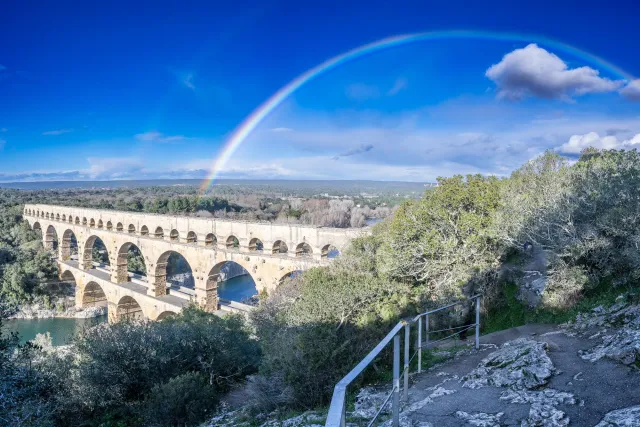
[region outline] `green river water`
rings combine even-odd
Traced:
[[[34,339],[36,334],[50,332],[52,339],[52,344],[57,346],[66,344],[73,335],[79,332],[84,328],[93,326],[107,321],[107,315],[87,319],[63,318],[37,319],[12,319],[5,322],[5,331],[17,332],[22,343]],[[229,300],[241,302],[245,298],[249,297],[257,293],[254,281],[249,275],[244,275],[233,278],[219,284],[218,291],[220,297]]]

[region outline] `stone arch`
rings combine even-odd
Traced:
[[[227,238],[226,243],[226,248],[229,249],[238,249],[240,245],[239,246],[239,241],[237,237],[233,235],[231,235]]]
[[[288,252],[288,248],[286,244],[287,243],[282,240],[277,240],[274,244],[272,250],[272,254],[283,254]]]
[[[172,311],[165,311],[161,313],[157,316],[156,321],[160,321],[162,320],[176,315],[178,313],[176,313]]]
[[[89,224],[90,227],[94,228],[96,224],[95,219],[91,218]]]
[[[176,251],[171,250],[163,253],[158,259],[155,266],[155,281],[154,286],[156,296],[166,295],[167,282],[171,285],[171,288],[178,292],[185,292],[182,288],[195,289],[195,284],[192,267],[188,261],[183,255]]]
[[[285,274],[279,279],[278,284],[284,283],[283,282],[288,279],[296,277],[299,274],[303,272],[300,270],[294,270]]]
[[[101,229],[103,228],[103,221],[100,219],[99,218],[97,225],[98,228]]]
[[[206,284],[206,291],[205,310],[210,311],[216,310],[218,306],[218,302],[220,298],[238,300],[257,294],[256,283],[247,268],[241,264],[233,261],[223,261],[216,264],[209,272]],[[237,277],[235,274],[239,272],[243,274],[240,275],[246,275],[251,279],[252,285],[247,281],[239,284],[243,288],[239,289],[233,289],[233,286],[239,286],[235,283],[228,287],[225,286],[228,281]],[[240,268],[244,271],[231,271],[236,268]],[[233,274],[233,277],[229,277],[229,273]]]
[[[117,283],[129,282],[129,259],[131,258],[136,263],[142,262],[143,266],[137,266],[138,270],[132,272],[136,274],[145,275],[147,270],[146,263],[139,248],[133,242],[127,242],[122,245],[118,251],[117,257],[116,276]],[[131,251],[132,255],[128,255]]]
[[[133,224],[129,224],[128,229],[128,233],[131,234],[135,234],[136,230],[135,225]]]
[[[176,229],[172,229],[170,233],[170,241],[179,241],[179,233]]]
[[[116,226],[116,231],[119,232],[123,232],[124,228],[123,229],[123,224],[119,222],[118,222]]]
[[[71,229],[66,229],[63,235],[62,241],[60,247],[60,257],[62,261],[67,261],[71,259],[73,255],[78,255],[78,245],[76,237],[74,233]]]
[[[264,247],[262,242],[260,239],[256,238],[252,238],[249,243],[249,251],[263,251]]]
[[[106,229],[110,231],[113,229],[113,226],[111,221],[108,221],[106,225]]]
[[[47,211],[45,218],[46,219],[48,220],[49,218],[49,214]]]
[[[83,268],[87,270],[94,268],[93,261],[97,262],[102,266],[110,268],[110,264],[108,251],[102,239],[96,235],[92,235],[86,240],[83,252]]]
[[[212,233],[210,233],[206,235],[205,240],[205,246],[213,246],[217,243],[217,239],[215,235]]]
[[[191,231],[189,231],[187,235],[187,243],[196,243],[197,241],[197,236],[195,232]]]
[[[164,238],[164,231],[162,227],[157,227],[154,234],[154,237],[160,239]]]
[[[108,307],[108,303],[106,295],[104,291],[100,285],[97,282],[91,281],[85,285],[82,291],[82,307]]]
[[[73,216],[71,215],[70,216],[69,214],[68,221],[71,225],[73,222]]]
[[[77,286],[77,282],[75,277],[73,273],[69,270],[64,270],[60,276],[60,280],[62,281],[69,282],[73,282],[75,286],[76,284]]]
[[[45,238],[45,249],[54,251],[58,250],[59,243],[56,229],[53,225],[49,225],[46,231]]]
[[[296,257],[311,257],[313,252],[313,251],[311,247],[308,243],[305,242],[299,243],[296,248]]]
[[[56,220],[59,221],[60,221],[60,214],[56,214]]]
[[[336,247],[331,244],[326,244],[328,245],[323,246],[321,250],[321,258],[324,259],[331,259],[337,257],[340,253],[340,252]]]
[[[37,221],[33,223],[32,229],[35,231],[40,231],[40,233],[42,233],[42,229],[40,223]]]
[[[78,225],[80,224],[80,219],[77,215],[75,218],[75,224]]]
[[[87,218],[85,217],[83,217],[82,221],[82,225],[85,226],[87,226]]]
[[[62,221],[65,222],[67,221],[67,218],[65,214],[63,214],[62,217]]]
[[[133,297],[129,296],[123,296],[118,302],[116,308],[116,317],[115,315],[117,321],[128,320],[144,320],[145,317],[141,307],[137,301]]]
[[[149,230],[147,226],[145,225],[143,225],[140,232],[141,236],[148,236],[149,234]]]

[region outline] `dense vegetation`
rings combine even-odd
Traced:
[[[416,313],[450,300],[478,293],[483,293],[484,322],[495,328],[514,326],[522,321],[564,319],[567,312],[584,300],[596,300],[638,287],[640,271],[640,155],[635,151],[599,151],[589,149],[573,164],[551,152],[530,161],[506,179],[478,176],[441,178],[438,187],[425,193],[421,200],[404,202],[392,218],[376,226],[372,235],[357,239],[347,253],[329,267],[309,270],[278,288],[252,316],[264,353],[260,377],[252,380],[256,395],[280,396],[278,400],[264,398],[256,399],[260,407],[286,405],[307,408],[328,404],[336,382],[370,350],[402,316]],[[544,284],[541,296],[530,290],[536,278]],[[456,321],[464,322],[469,314],[462,311]]]

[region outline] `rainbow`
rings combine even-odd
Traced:
[[[562,42],[540,36],[510,33],[462,30],[448,31],[422,32],[389,37],[358,47],[331,58],[303,73],[281,88],[257,108],[237,126],[224,145],[219,155],[215,160],[208,175],[202,183],[201,188],[202,194],[208,190],[224,166],[236,150],[269,114],[278,107],[281,103],[302,86],[319,76],[337,67],[350,61],[378,51],[414,42],[421,41],[444,39],[481,39],[501,41],[535,42],[563,51],[601,68],[628,81],[632,81],[634,77],[613,64],[597,56]]]

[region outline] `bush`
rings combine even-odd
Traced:
[[[193,426],[198,425],[207,418],[217,401],[215,390],[209,384],[206,378],[199,373],[189,372],[169,379],[167,383],[154,386],[144,404],[145,424],[151,426]]]

